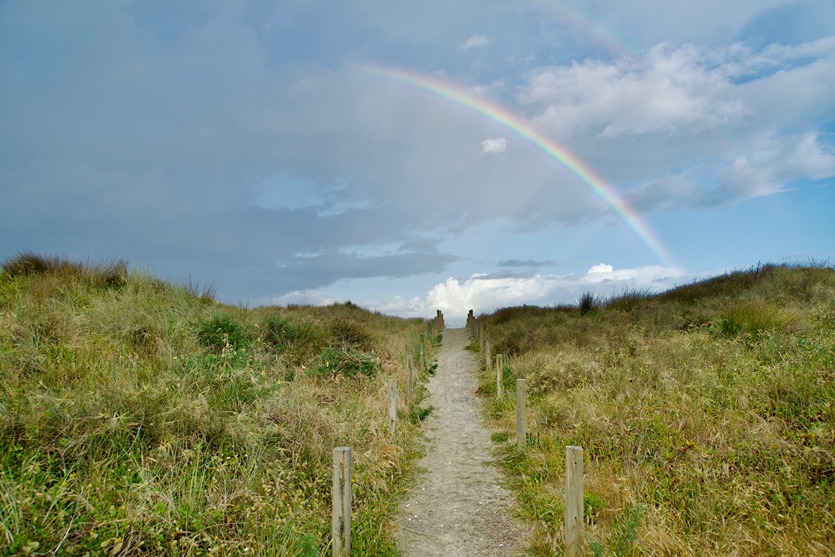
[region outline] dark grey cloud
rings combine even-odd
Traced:
[[[551,260],[545,260],[541,261],[537,260],[529,260],[509,259],[507,260],[500,261],[496,264],[500,267],[530,267],[534,268],[541,267],[548,267],[552,266],[556,263]]]

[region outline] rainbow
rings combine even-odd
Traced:
[[[434,77],[394,68],[389,68],[376,65],[364,64],[360,67],[374,74],[416,87],[469,109],[508,130],[561,165],[587,185],[603,199],[622,219],[634,232],[637,236],[664,265],[673,267],[672,259],[663,245],[637,212],[621,198],[611,187],[580,159],[564,147],[544,135],[505,107],[476,96],[461,87]]]

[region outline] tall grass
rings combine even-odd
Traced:
[[[830,555],[835,543],[835,272],[830,266],[795,267],[768,265],[707,280],[654,296],[644,292],[627,293],[584,312],[582,304],[573,308],[511,308],[483,317],[497,352],[512,356],[504,375],[508,388],[517,377],[527,377],[530,414],[528,449],[520,454],[510,442],[502,448],[503,466],[517,495],[521,514],[536,526],[530,553],[544,555],[561,554],[565,445],[582,445],[586,456],[587,551],[599,555]],[[515,428],[512,395],[495,402],[495,372],[484,372],[481,387],[501,439],[510,438]]]
[[[354,545],[357,555],[395,555],[391,525],[404,484],[417,456],[419,429],[415,423],[402,419],[395,437],[387,435],[387,389],[390,379],[407,384],[406,358],[414,354],[424,322],[384,317],[345,303],[325,308],[306,307],[242,309],[214,303],[211,289],[172,285],[138,273],[128,273],[126,264],[82,264],[25,253],[4,262],[0,283],[0,554],[83,555],[326,555],[330,521],[331,450],[338,445],[354,446]],[[375,372],[351,374],[336,366],[321,370],[325,356],[336,362],[360,359]],[[400,408],[405,417],[417,406]]]

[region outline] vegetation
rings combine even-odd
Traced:
[[[830,555],[835,541],[835,270],[827,264],[802,267],[766,265],[689,285],[658,295],[636,291],[603,302],[586,295],[578,306],[554,308],[512,307],[478,318],[486,323],[495,351],[510,357],[504,376],[506,397],[496,402],[495,371],[484,371],[481,386],[502,445],[502,465],[517,496],[523,517],[536,526],[530,553],[537,555],[562,554],[565,445],[581,445],[585,450],[586,551],[598,555]],[[528,449],[521,453],[514,450],[514,385],[516,377],[526,377],[529,400]]]
[[[0,555],[328,555],[332,450],[341,444],[354,447],[354,490],[353,555],[396,555],[390,527],[405,480],[417,457],[418,423],[428,413],[415,402],[401,407],[404,417],[394,438],[387,433],[388,382],[394,377],[406,393],[407,356],[417,361],[419,339],[426,323],[374,315],[349,303],[322,308],[305,307],[242,309],[214,302],[214,289],[192,282],[178,287],[127,269],[126,263],[85,264],[25,253],[3,263],[0,279]]]

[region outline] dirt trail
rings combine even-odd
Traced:
[[[508,515],[513,497],[498,484],[499,475],[495,467],[490,465],[492,444],[488,430],[482,424],[480,403],[475,394],[477,386],[476,356],[464,348],[471,342],[466,329],[446,329],[439,356],[437,372],[428,384],[429,396],[427,402],[435,408],[427,420],[429,444],[427,453],[419,464],[427,472],[421,476],[412,495],[401,507],[399,542],[404,557],[447,556],[510,556],[518,553],[523,529]]]

